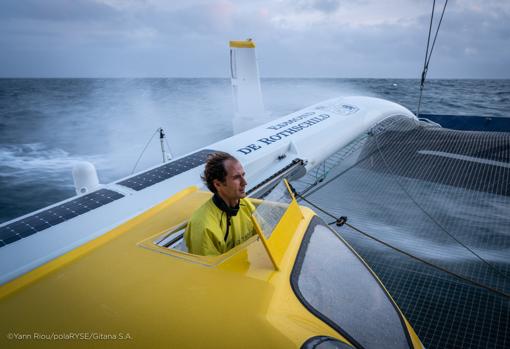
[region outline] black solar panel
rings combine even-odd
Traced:
[[[205,149],[207,150],[202,150],[187,156],[140,174],[116,183],[138,191],[185,172],[201,165],[205,163],[208,155],[216,151]]]
[[[121,198],[125,195],[106,189],[101,189],[86,195],[82,196],[58,206],[54,207],[24,218],[18,221],[9,224],[0,228],[0,248],[13,242],[58,224],[116,200]]]

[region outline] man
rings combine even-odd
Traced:
[[[219,255],[242,243],[254,234],[254,229],[250,217],[255,208],[248,200],[244,199],[246,195],[245,190],[247,184],[244,170],[240,162],[230,154],[222,152],[218,152],[209,155],[202,179],[214,196],[194,212],[187,226],[184,236],[189,253],[201,255]]]

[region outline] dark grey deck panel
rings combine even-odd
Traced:
[[[506,196],[510,196],[510,188],[507,184],[510,177],[510,132],[460,131],[436,127],[422,127],[406,128],[410,121],[402,119],[395,122],[390,129],[372,138],[364,148],[360,158],[368,158],[372,160],[362,165],[370,169],[391,174],[459,187]],[[470,158],[477,161],[468,161]],[[450,156],[440,156],[445,154]]]
[[[141,190],[175,176],[197,167],[205,163],[208,155],[215,152],[214,150],[205,149],[194,153],[166,164],[132,177],[128,178],[117,183],[117,184],[128,187],[137,191]]]
[[[13,242],[68,220],[119,199],[125,196],[114,191],[106,189],[101,189],[62,204],[45,210],[19,220],[4,226],[0,227],[0,248]]]
[[[446,128],[458,130],[471,131],[503,132],[510,132],[510,117],[473,116],[469,115],[451,115],[429,114],[420,114],[420,118],[425,118],[435,122]]]

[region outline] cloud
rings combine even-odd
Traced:
[[[260,69],[264,76],[385,77],[419,77],[425,49],[431,5],[428,0],[360,0],[356,1],[330,0],[268,1],[190,0],[186,2],[172,2],[160,0],[77,0],[17,1],[7,0],[0,3],[0,51],[0,76],[228,76],[228,40],[254,38],[257,44]],[[510,68],[506,62],[510,61],[510,3],[494,0],[450,0],[432,59],[429,77],[510,77]],[[442,1],[437,1],[436,8],[441,9]]]
[[[336,11],[340,6],[342,0],[300,0],[294,2],[296,8],[306,11],[312,10],[313,11],[319,11],[325,13],[331,13]]]
[[[99,2],[86,0],[52,0],[48,1],[32,0],[17,1],[15,0],[3,0],[0,6],[0,18],[9,19],[28,19],[46,21],[64,21],[68,22],[77,21],[99,21],[108,19],[117,14],[115,9],[105,4]]]

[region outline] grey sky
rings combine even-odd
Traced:
[[[252,38],[256,41],[260,69],[262,77],[374,77],[417,78],[422,68],[432,0],[281,0],[277,1],[255,0],[190,0],[184,1],[139,0],[1,0],[0,5],[0,77],[228,77],[228,40]],[[510,0],[450,0],[432,59],[429,72],[430,78],[510,78]],[[436,9],[440,10],[444,0],[436,0]]]

